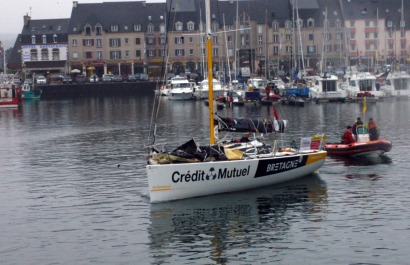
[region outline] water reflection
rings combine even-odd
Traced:
[[[306,178],[290,183],[242,192],[224,194],[151,205],[150,247],[157,264],[170,260],[171,256],[178,258],[184,256],[186,260],[200,262],[201,258],[211,259],[213,263],[221,264],[239,260],[246,261],[249,252],[255,251],[255,247],[286,239],[286,234],[294,223],[301,221],[320,222],[325,215],[327,206],[327,188],[325,183],[318,175],[314,174]],[[243,249],[244,253],[229,253],[233,246]],[[309,217],[301,217],[305,212],[309,212]],[[255,229],[255,227],[263,227],[263,229]],[[203,252],[210,252],[209,256]]]
[[[345,166],[371,166],[379,164],[391,164],[392,160],[389,156],[385,155],[379,155],[381,156],[373,157],[364,157],[356,158],[348,156],[332,156],[329,158],[334,160],[334,162],[342,164]]]

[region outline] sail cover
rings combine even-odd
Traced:
[[[247,132],[266,133],[271,133],[275,132],[279,133],[283,133],[287,125],[287,120],[266,119],[258,118],[237,118],[225,117],[217,116],[217,120],[218,128],[221,131]]]

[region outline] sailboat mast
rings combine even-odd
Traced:
[[[207,56],[208,70],[207,68],[208,74],[208,88],[209,86],[208,93],[209,109],[210,139],[210,143],[211,145],[215,143],[214,126],[214,117],[213,94],[213,86],[212,63],[212,41],[211,37],[210,8],[210,0],[205,0],[206,25],[207,45]]]

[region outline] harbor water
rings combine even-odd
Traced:
[[[381,138],[391,140],[393,144],[392,150],[381,158],[372,160],[359,160],[328,157],[324,165],[317,173],[293,182],[246,191],[150,205],[148,196],[146,172],[146,155],[153,101],[154,96],[150,93],[131,97],[92,97],[72,99],[27,101],[17,110],[0,110],[0,235],[0,264],[301,264],[409,264],[410,212],[410,156],[408,151],[410,144],[410,101],[387,101],[368,104],[366,113],[362,114],[363,106],[358,103],[307,104],[303,107],[277,106],[280,118],[290,121],[285,135],[269,135],[267,139],[298,140],[302,137],[324,132],[329,143],[339,141],[343,130],[359,116],[363,119],[374,118],[381,131]],[[170,148],[193,138],[201,143],[206,143],[208,136],[208,110],[201,101],[170,101],[163,97],[158,115],[156,142],[168,143]],[[221,115],[240,117],[273,117],[273,106],[245,106],[219,111]]]

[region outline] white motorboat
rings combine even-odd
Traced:
[[[310,97],[317,102],[344,102],[347,96],[346,91],[339,88],[338,85],[338,77],[334,75],[330,75],[325,73],[324,75],[318,76],[314,76],[311,80],[311,84],[309,88],[310,93]]]

